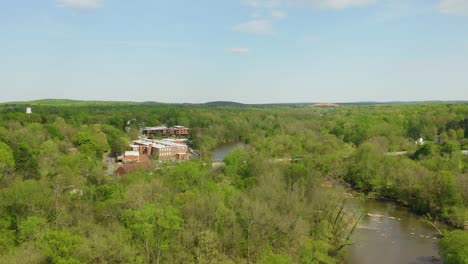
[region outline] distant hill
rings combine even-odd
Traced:
[[[196,106],[219,107],[253,107],[257,108],[274,107],[299,107],[310,106],[319,102],[282,103],[252,104],[247,104],[231,101],[215,101],[203,103],[165,103],[150,101],[141,102],[123,101],[91,101],[67,99],[39,99],[41,100],[26,101],[10,102],[0,103],[0,105],[33,105],[56,106],[156,106],[169,105],[178,106],[176,105],[185,106]],[[350,102],[336,103],[337,105],[346,106],[384,105],[407,104],[443,104],[464,103],[468,103],[468,101],[393,101],[385,102],[363,101],[361,102]]]
[[[207,106],[224,107],[242,107],[249,106],[249,105],[237,102],[229,101],[214,101],[212,102],[208,102],[201,105],[203,105]]]
[[[124,101],[87,101],[67,99],[42,99],[38,100],[28,101],[13,102],[5,103],[8,104],[14,104],[35,105],[58,106],[109,106],[116,105],[120,106],[129,105],[136,105],[143,104],[138,102]]]
[[[336,104],[343,105],[357,105],[355,106],[364,105],[362,106],[369,105],[388,105],[409,104],[459,104],[463,104],[468,103],[468,101],[462,101],[464,100],[456,101],[448,101],[435,100],[431,101],[386,101],[388,102],[380,101],[381,102],[375,101],[370,101],[350,102],[338,103]]]

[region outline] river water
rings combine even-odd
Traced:
[[[437,246],[437,231],[432,226],[410,211],[406,208],[394,204],[396,203],[371,200],[367,200],[364,205],[365,214],[360,223],[353,236],[353,245],[348,248],[348,253],[345,258],[345,264],[437,264],[442,263],[439,256]],[[233,142],[235,143],[223,144],[214,150],[213,161],[221,161],[229,152],[239,148],[243,148],[244,144],[240,142]],[[354,198],[350,198],[348,205],[352,207],[358,207],[357,203]]]
[[[240,142],[231,142],[233,143],[229,143],[221,145],[216,148],[213,153],[213,158],[212,156],[213,161],[222,161],[227,154],[232,151],[239,148],[244,148],[244,143]]]
[[[353,242],[356,244],[348,248],[348,253],[345,259],[345,264],[412,264],[435,263],[441,263],[437,247],[437,230],[418,216],[412,213],[406,208],[398,206],[391,202],[385,202],[372,200],[368,200],[364,205],[366,213],[353,236]]]

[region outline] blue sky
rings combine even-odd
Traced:
[[[468,0],[204,0],[190,1],[124,0],[16,0],[0,2],[0,101],[9,101],[51,98],[177,102],[202,102],[218,100],[228,100],[249,103],[289,102],[327,102],[417,100],[468,100]]]

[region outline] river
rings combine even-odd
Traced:
[[[418,216],[407,209],[390,202],[371,200],[367,200],[364,205],[365,214],[360,223],[353,236],[353,245],[348,248],[348,253],[345,258],[345,264],[418,264],[441,263],[437,247],[438,238],[436,236],[437,230]],[[223,144],[214,150],[213,161],[221,161],[229,152],[239,148],[243,148],[244,144],[240,142],[236,142],[228,144]],[[348,205],[352,207],[357,205],[355,198],[350,198]]]
[[[355,244],[348,248],[348,253],[345,259],[345,264],[412,264],[435,263],[441,263],[437,247],[437,230],[418,216],[411,212],[406,208],[398,206],[391,202],[369,200],[365,203],[364,208],[366,213],[353,236],[353,241]]]
[[[213,161],[219,162],[217,161],[222,161],[227,154],[232,151],[239,148],[244,148],[244,143],[242,142],[231,142],[233,143],[229,143],[223,144],[219,146],[214,150],[213,155]]]

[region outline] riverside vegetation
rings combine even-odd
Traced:
[[[462,149],[468,149],[468,104],[430,104],[355,106],[332,108],[315,108],[308,106],[259,106],[255,107],[172,105],[125,103],[55,104],[44,102],[33,105],[33,115],[24,114],[26,104],[0,104],[0,263],[340,263],[350,242],[350,236],[362,212],[345,210],[345,192],[340,187],[324,188],[328,179],[345,181],[359,191],[371,197],[393,200],[434,221],[445,222],[458,231],[447,232],[440,242],[441,253],[447,263],[468,263],[468,233],[462,230],[468,221],[468,156],[460,154]],[[103,156],[125,152],[130,140],[138,137],[138,125],[184,125],[191,128],[193,147],[202,154],[202,159],[180,163],[155,164],[154,168],[120,177],[107,175]],[[232,152],[224,158],[225,166],[211,168],[211,151],[218,145],[243,139],[247,147]],[[414,143],[421,136],[427,143],[419,146]],[[405,151],[406,155],[394,156],[387,153]],[[286,163],[272,161],[286,158]]]

